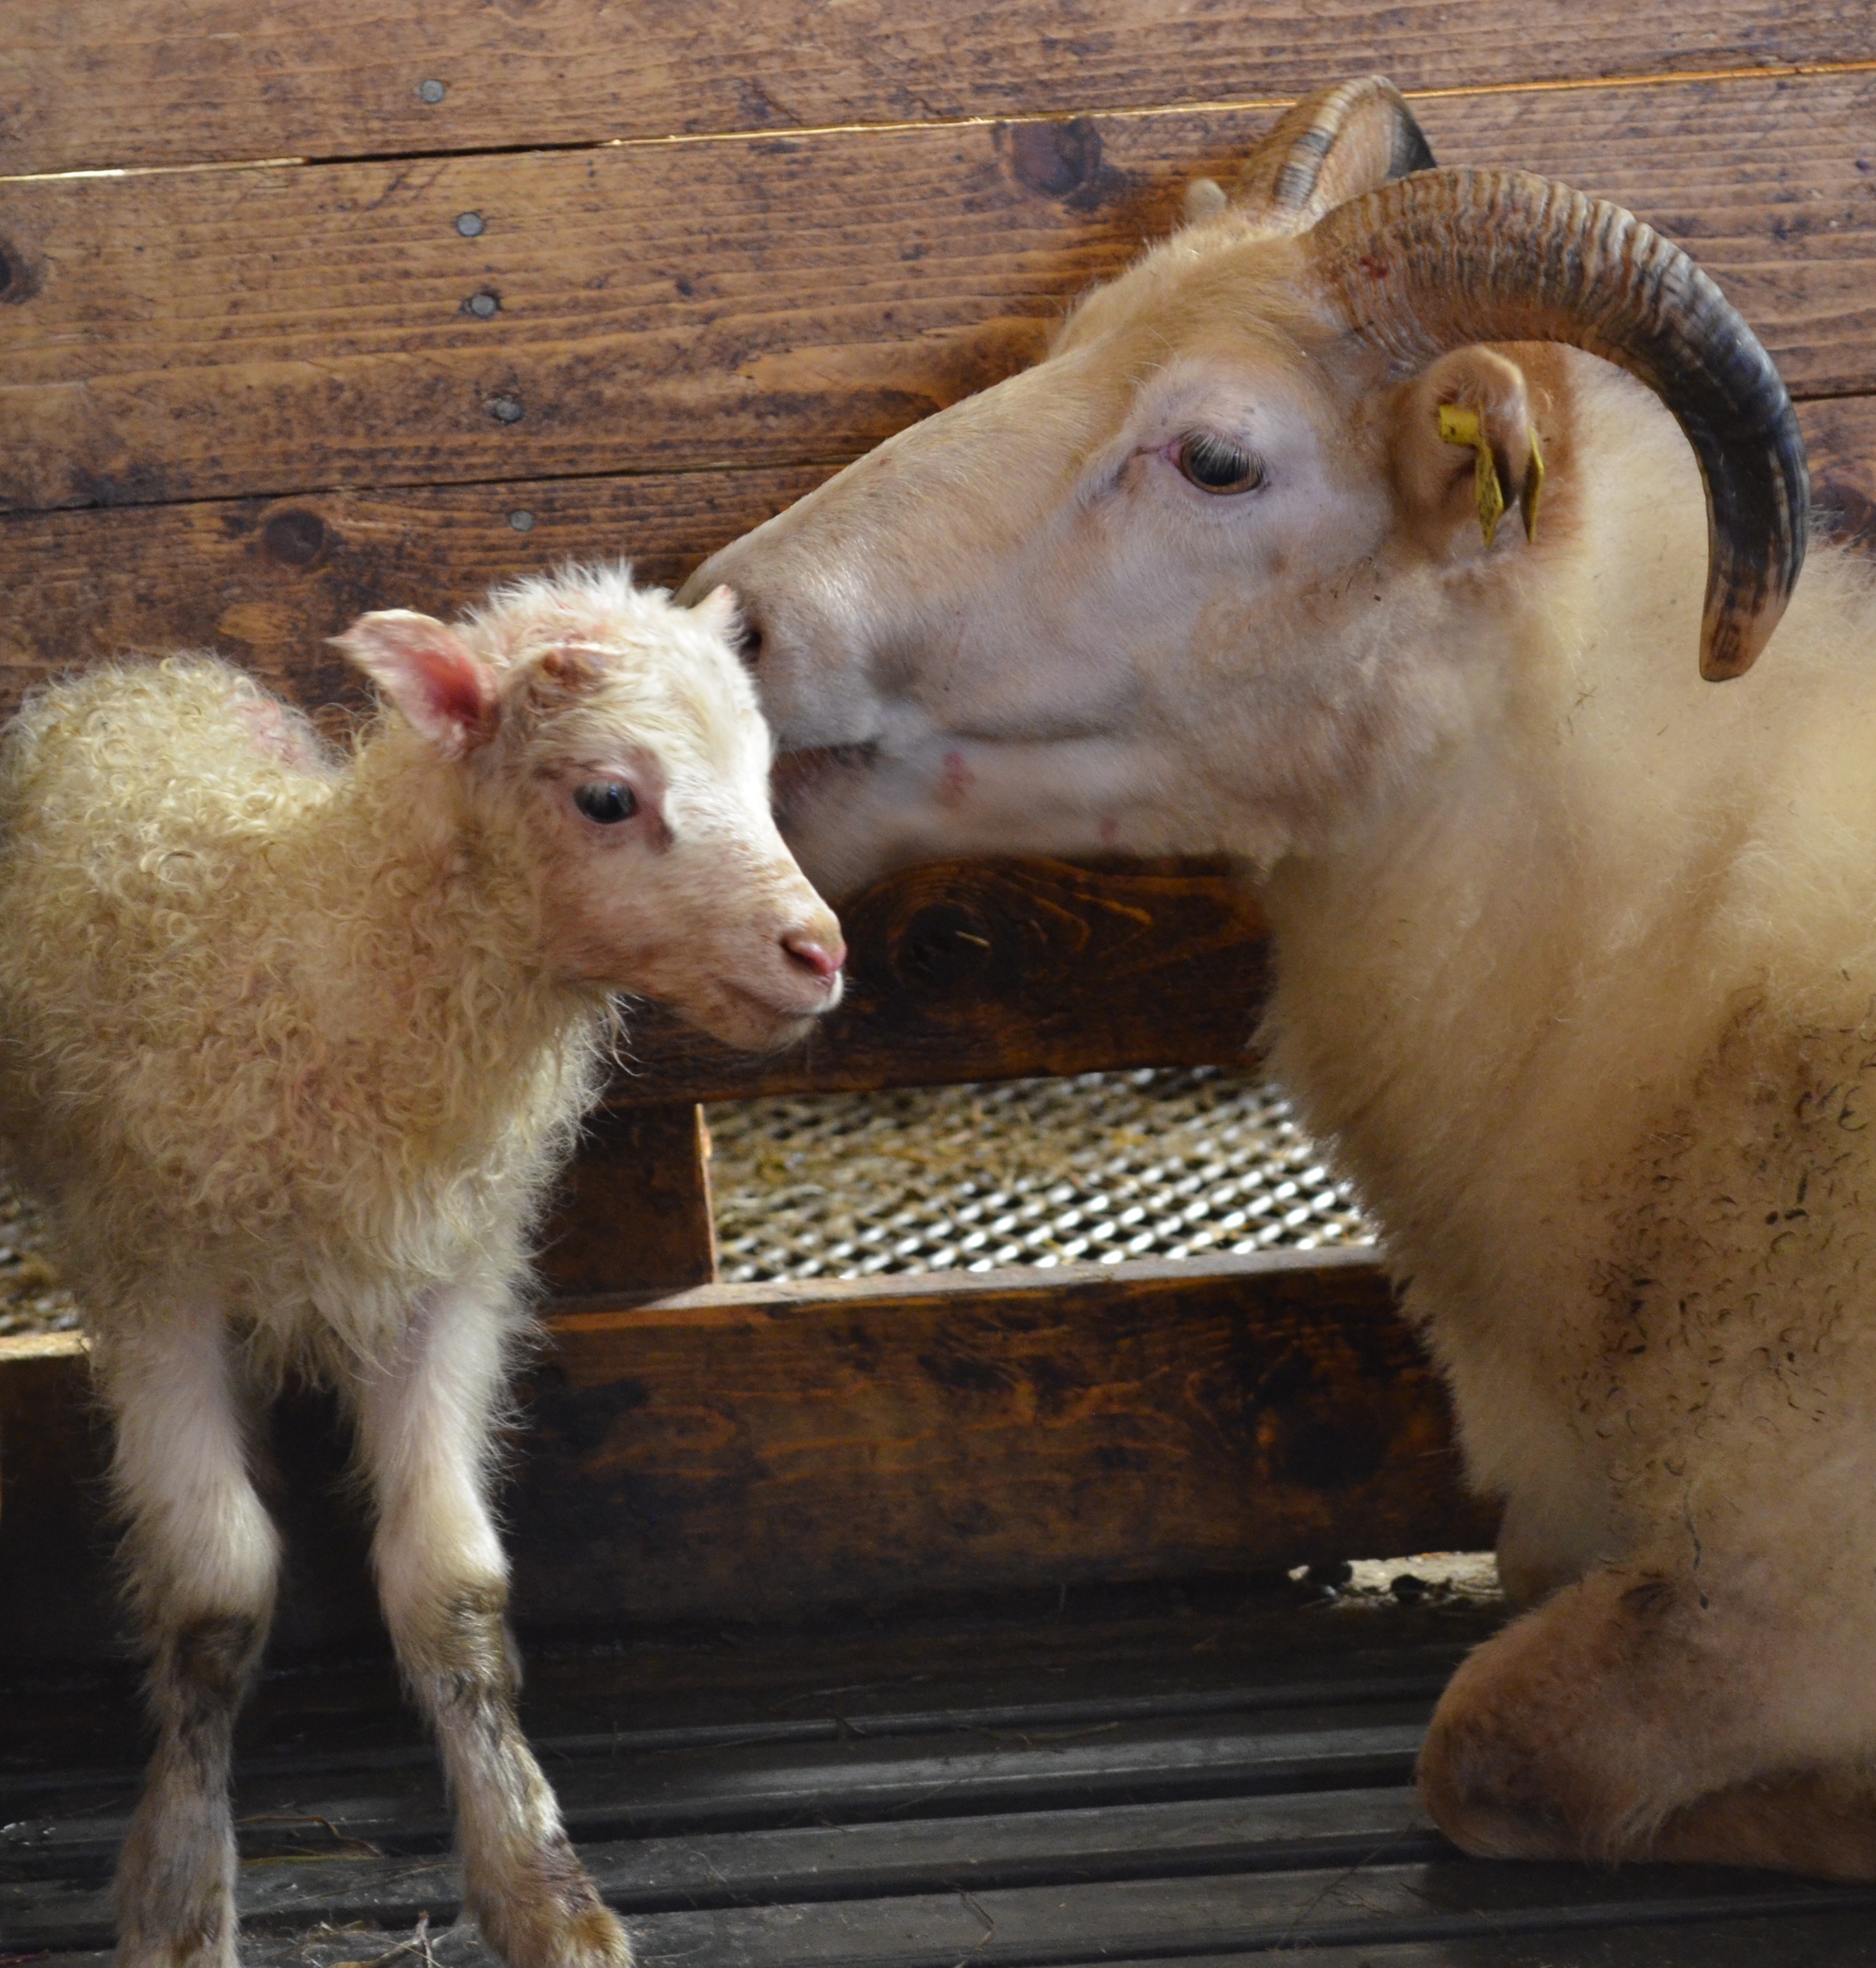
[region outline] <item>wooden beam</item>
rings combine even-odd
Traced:
[[[680,1097],[708,1101],[782,1093],[827,1093],[1149,1066],[1243,1064],[1269,982],[1266,924],[1246,882],[1223,863],[1194,860],[1090,868],[1060,862],[990,860],[937,863],[900,871],[842,908],[850,950],[849,993],[843,1006],[794,1052],[765,1057],[735,1053],[665,1015],[646,1011],[633,1021],[629,1067],[613,1080],[608,1106],[621,1111]]]
[[[505,1504],[520,1623],[538,1628],[772,1617],[944,1593],[1271,1569],[1321,1557],[1476,1546],[1491,1535],[1491,1513],[1464,1494],[1441,1392],[1369,1253],[1292,1252],[1246,1257],[768,1287],[706,1286],[637,1305],[598,1300],[558,1310],[522,1382],[525,1417]],[[0,1340],[6,1509],[0,1515],[0,1658],[98,1654],[112,1632],[97,1475],[101,1443],[88,1415],[82,1356],[12,1359]],[[281,1645],[354,1641],[371,1630],[358,1539],[326,1485],[343,1458],[318,1410],[304,1408],[275,1450],[293,1527]]]
[[[12,714],[26,688],[58,669],[140,650],[217,646],[314,711],[329,704],[363,710],[367,697],[356,673],[325,645],[362,611],[405,606],[444,613],[469,605],[491,583],[574,560],[630,556],[641,578],[673,584],[713,550],[813,489],[834,465],[301,494],[289,498],[0,515],[0,562],[9,580],[8,606],[0,621],[0,720]],[[1876,541],[1876,396],[1800,404],[1817,499],[1843,531]]]
[[[709,1141],[701,1106],[683,1101],[638,1104],[593,1116],[584,1131],[579,1152],[564,1177],[542,1239],[540,1272],[550,1289],[559,1296],[668,1291],[713,1282],[718,1274],[708,1167]]]
[[[84,1344],[75,1334],[0,1338],[0,1658],[51,1658],[69,1648],[79,1657],[92,1660],[109,1655],[120,1622],[111,1561],[114,1541],[106,1521],[108,1434],[91,1396]]]
[[[10,270],[7,379],[0,391],[0,504],[20,508],[273,495],[342,484],[407,484],[839,460],[1029,361],[1071,298],[1174,223],[1180,189],[1195,170],[1226,174],[1271,118],[1261,109],[1198,112],[440,160],[56,179],[7,186],[0,248]],[[1860,134],[1876,117],[1876,73],[1786,80],[1478,94],[1427,100],[1424,118],[1436,150],[1449,162],[1518,163],[1626,203],[1690,244],[1759,330],[1800,395],[1876,389],[1876,219]]]
[[[546,569],[564,560],[630,557],[641,579],[674,584],[711,550],[789,504],[826,476],[833,466],[323,493],[293,498],[0,515],[0,556],[13,604],[0,622],[0,718],[11,715],[26,687],[55,670],[138,650],[216,646],[313,711],[330,705],[363,711],[369,699],[358,672],[326,644],[360,613],[375,608],[411,607],[445,614],[469,604],[496,581]]]
[[[1170,9],[1153,0],[973,0],[973,3],[825,7],[809,0],[760,0],[705,27],[686,9],[608,6],[604,0],[535,0],[524,11],[464,0],[432,0],[420,10],[335,0],[313,18],[291,9],[258,11],[244,0],[89,0],[47,8],[41,0],[8,0],[0,15],[8,57],[0,92],[0,171],[17,172],[260,157],[456,151],[715,131],[1051,113],[1164,102],[1292,96],[1346,72],[1380,68],[1407,88],[1683,73],[1837,62],[1876,55],[1870,11],[1858,0],[1717,0],[1695,10],[1675,0],[1581,0],[1566,10],[1540,0],[1444,0],[1438,5],[1363,0],[1326,10],[1264,0]]]

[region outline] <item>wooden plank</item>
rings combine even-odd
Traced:
[[[738,1054],[648,1008],[631,1021],[630,1067],[612,1082],[608,1106],[618,1110],[681,1096],[709,1100],[1067,1074],[1102,1068],[1244,1063],[1268,982],[1268,948],[1263,916],[1243,879],[1223,863],[1200,860],[1089,868],[1051,860],[940,863],[900,871],[856,898],[842,910],[850,951],[849,994],[842,1006],[793,1052],[766,1056]]]
[[[1180,188],[1195,169],[1224,173],[1269,121],[1267,112],[1223,110],[428,161],[21,182],[5,187],[0,234],[13,277],[6,383],[0,392],[0,504],[20,508],[271,494],[342,484],[406,484],[838,460],[1030,359],[1064,304],[1171,223]],[[1690,244],[1760,331],[1800,395],[1849,394],[1876,387],[1876,181],[1859,133],[1876,120],[1876,74],[1440,97],[1423,105],[1434,146],[1450,162],[1518,162],[1628,203]],[[469,311],[477,294],[499,302],[487,320]]]
[[[1667,1929],[1706,1917],[1870,1915],[1876,1891],[1808,1887],[1677,1868],[1627,1869],[1612,1892],[1607,1873],[1591,1868],[1454,1861],[1172,1882],[1149,1881],[920,1896],[899,1899],[641,1917],[633,1925],[642,1962],[698,1968],[952,1968],[967,1960],[982,1968],[1068,1968],[1068,1964],[1277,1950],[1298,1956],[1313,1945],[1370,1948],[1391,1941],[1475,1941],[1485,1935],[1608,1933],[1626,1928]]]
[[[1798,412],[1808,452],[1814,499],[1830,535],[1866,550],[1876,548],[1876,398],[1853,397],[1800,404]]]
[[[587,1843],[580,1856],[607,1902],[628,1915],[1023,1884],[1094,1876],[1174,1877],[1433,1856],[1440,1847],[1411,1789],[1396,1788],[1022,1814],[1001,1820],[988,1838],[981,1817],[710,1834]],[[425,1912],[439,1928],[461,1911],[461,1872],[453,1860],[387,1859],[337,1851],[322,1865],[250,1859],[241,1866],[237,1888],[242,1925],[248,1933],[362,1921],[391,1929],[412,1925]],[[64,1879],[0,1882],[0,1928],[16,1949],[105,1947],[112,1937],[109,1888]]]
[[[1033,1272],[795,1286],[704,1288],[636,1310],[562,1313],[552,1322],[553,1355],[534,1376],[528,1461],[508,1511],[516,1533],[518,1596],[536,1624],[790,1611],[826,1601],[1209,1571],[1243,1572],[1342,1553],[1350,1540],[1385,1550],[1477,1548],[1491,1517],[1463,1496],[1437,1380],[1392,1310],[1385,1280],[1363,1254],[1315,1253],[1198,1262],[1059,1267],[1043,1285]]]
[[[1116,1630],[1077,1625],[1051,1642],[1092,1726],[1051,1728],[1053,1712],[960,1711],[936,1740],[921,1715],[879,1714],[876,1733],[813,1743],[727,1745],[718,1730],[608,1732],[619,1695],[655,1662],[619,1655],[607,1694],[590,1678],[585,1736],[539,1741],[576,1828],[611,1823],[652,1835],[580,1839],[582,1859],[631,1925],[643,1960],[748,1968],[817,1961],[834,1968],[937,1968],[984,1954],[1003,1968],[1070,1968],[1083,1962],[1249,1964],[1276,1952],[1350,1968],[1363,1960],[1400,1968],[1650,1968],[1865,1962],[1873,1892],[1718,1868],[1508,1864],[1465,1859],[1432,1833],[1407,1784],[1407,1761],[1432,1695],[1403,1715],[1375,1697],[1419,1675],[1425,1650],[1396,1648],[1385,1617],[1325,1617],[1292,1607],[1290,1642],[1385,1671],[1378,1683],[1326,1688],[1313,1708],[1284,1685],[1243,1689],[1244,1707],[1218,1706],[1190,1617],[1149,1620],[1131,1642],[1163,1663],[1158,1719],[1144,1728],[1136,1699],[1100,1712]],[[320,1968],[388,1954],[423,1915],[440,1931],[461,1900],[432,1758],[408,1761],[416,1782],[378,1783],[369,1755],[337,1758],[240,1767],[244,1959]],[[52,1817],[4,1792],[0,1913],[10,1945],[70,1961],[108,1937],[107,1864],[135,1782],[125,1769],[111,1791],[64,1792]],[[919,1633],[891,1633],[873,1671],[929,1667],[956,1641],[977,1641],[978,1697],[1029,1635],[956,1618]],[[859,1663],[838,1633],[809,1695],[760,1641],[749,1681],[770,1714],[866,1694],[839,1684]],[[489,1968],[473,1939],[451,1932],[436,1943],[449,1968]],[[1378,1753],[1395,1770],[1387,1786],[1337,1786],[1337,1776]],[[347,1685],[329,1668],[310,1677],[301,1704],[317,1714]]]
[[[290,498],[0,515],[0,563],[9,573],[9,606],[0,624],[0,720],[11,715],[25,690],[55,670],[139,650],[217,646],[313,711],[330,704],[363,710],[366,699],[355,672],[324,645],[366,609],[408,606],[444,615],[469,604],[492,584],[571,560],[629,556],[642,579],[674,585],[715,548],[764,520],[821,482],[832,465],[306,494]],[[1876,396],[1800,404],[1817,501],[1851,536],[1876,539]]]
[[[1492,1929],[1436,1941],[1310,1949],[1294,1954],[1296,1968],[1876,1968],[1876,1939],[1866,1913],[1847,1911],[1694,1920],[1665,1925],[1651,1921],[1616,1930],[1607,1928],[1517,1933]],[[1184,1958],[1185,1968],[1270,1968],[1270,1955],[1213,1953]],[[1145,1962],[1122,1963],[1104,1958],[1101,1968],[1145,1968]],[[290,1968],[306,1968],[302,1956]]]
[[[1673,0],[1553,6],[1457,0],[1300,9],[1281,0],[1219,0],[1172,10],[1149,0],[972,0],[972,3],[824,7],[808,0],[768,0],[707,24],[679,7],[608,6],[605,0],[536,0],[524,10],[434,0],[420,10],[342,0],[310,18],[290,8],[259,12],[241,0],[7,0],[0,22],[8,59],[0,93],[0,171],[15,172],[258,157],[453,151],[712,131],[1045,113],[1159,103],[1295,95],[1340,73],[1380,68],[1407,87],[1687,72],[1867,59],[1876,54],[1870,12],[1859,0],[1722,0],[1694,12]],[[440,99],[426,100],[424,82],[443,84]]]
[[[582,1842],[769,1831],[805,1822],[848,1825],[1119,1808],[1127,1805],[1287,1794],[1309,1787],[1407,1789],[1432,1703],[1382,1708],[1333,1708],[1278,1718],[1211,1717],[1202,1728],[1113,1724],[998,1741],[977,1733],[928,1742],[834,1745],[811,1751],[716,1750],[642,1758],[555,1757],[555,1788],[570,1835]],[[246,1859],[290,1858],[348,1842],[408,1857],[449,1850],[450,1814],[435,1756],[403,1770],[316,1779],[301,1773],[241,1777],[241,1851]],[[10,1807],[0,1852],[15,1881],[76,1880],[103,1869],[123,1836],[138,1786],[129,1784]],[[724,1904],[754,1904],[793,1894],[733,1892]],[[672,1902],[670,1881],[644,1895]],[[1042,1857],[1033,1843],[1023,1863],[1026,1871]],[[1167,1876],[1194,1867],[1152,1868]]]
[[[1317,1947],[1307,1940],[1281,1948],[1278,1958],[1305,1968],[1874,1968],[1876,1950],[1866,1910],[1726,1915],[1609,1927],[1521,1929],[1476,1917],[1468,1925],[1435,1940]],[[242,1951],[249,1968],[338,1968],[349,1958],[376,1959],[412,1945],[412,1933],[368,1926],[331,1935],[259,1936]],[[1186,1953],[1163,1933],[1151,1954],[1124,1963],[1096,1949],[1083,1958],[1089,1968],[1141,1968],[1177,1960],[1186,1968],[1269,1968],[1270,1950]],[[498,1968],[498,1960],[466,1930],[457,1929],[432,1944],[438,1968]],[[642,1968],[690,1968],[681,1939],[666,1952],[649,1933],[639,1936]],[[60,1952],[32,1957],[32,1968],[113,1968],[107,1952]],[[917,1968],[918,1956],[895,1952],[866,1968]],[[1039,1957],[1035,1968],[1075,1968],[1058,1954]],[[761,1968],[761,1958],[737,1955],[735,1968]],[[718,1968],[714,1955],[701,1968]]]
[[[315,712],[326,706],[362,711],[369,697],[356,670],[325,645],[363,611],[399,606],[448,615],[469,605],[494,583],[572,560],[630,558],[641,580],[674,586],[715,548],[782,509],[822,481],[832,466],[313,494],[289,498],[0,515],[0,556],[14,605],[0,625],[0,719],[11,715],[25,690],[53,671],[133,651],[215,646]]]
[[[1468,1906],[1448,1874],[1424,1868],[1405,1879],[1387,1878],[1372,1908],[1357,1900],[1341,1927],[1227,1925],[1232,1900],[1271,1900],[1217,1888],[1196,1897],[1190,1919],[1175,1896],[1143,1909],[1142,1928],[1159,1915],[1157,1930],[1127,1933],[1139,1952],[1128,1961],[1101,1951],[1097,1927],[1116,1910],[1110,1898],[1055,1890],[1017,1931],[1023,1946],[991,1958],[997,1968],[1135,1968],[1177,1961],[1188,1968],[1267,1968],[1273,1955],[1308,1968],[1871,1968],[1876,1959],[1866,1900],[1844,1891],[1810,1900],[1799,1888],[1697,1896],[1612,1896],[1612,1904],[1510,1909]],[[982,1908],[978,1936],[1006,1910],[966,1888],[946,1892],[939,1904],[952,1917],[935,1930],[924,1923],[932,1896],[867,1903],[848,1921],[826,1909],[778,1909],[768,1917],[676,1914],[632,1921],[636,1960],[650,1968],[763,1968],[821,1962],[846,1968],[924,1968],[940,1961],[920,1943],[938,1935],[973,1959],[958,1933],[960,1909]],[[329,1931],[256,1931],[243,1936],[242,1959],[253,1968],[339,1968],[343,1962],[415,1950],[412,1927],[373,1920]],[[433,1939],[438,1968],[498,1968],[498,1959],[467,1929],[454,1929]],[[28,1956],[34,1968],[111,1968],[108,1951],[60,1947]],[[1348,1868],[1298,1878],[1305,1892],[1339,1881],[1345,1909],[1370,1875]],[[1051,1906],[1067,1917],[1052,1930],[1045,1923]],[[1418,1894],[1423,1902],[1417,1916],[1402,1906]],[[1048,1944],[1051,1932],[1071,1935],[1067,1945]],[[1402,1928],[1428,1938],[1395,1939]],[[1337,1945],[1338,1933],[1365,1937]]]
[[[1391,1654],[1384,1672],[1325,1674],[1318,1659],[1312,1679],[1190,1689],[1151,1695],[1088,1695],[1064,1702],[1035,1700],[945,1709],[854,1712],[852,1688],[793,1695],[793,1705],[819,1704],[827,1712],[786,1718],[633,1728],[612,1719],[607,1728],[558,1734],[530,1729],[537,1754],[559,1765],[596,1757],[605,1763],[707,1752],[836,1745],[941,1736],[1035,1743],[1108,1733],[1119,1723],[1187,1724],[1254,1712],[1268,1719],[1301,1708],[1317,1711],[1382,1705],[1427,1715],[1467,1648],[1456,1642],[1446,1647]],[[331,1745],[329,1730],[317,1746],[256,1755],[246,1743],[239,1764],[241,1781],[287,1777],[305,1786],[366,1773],[431,1771],[437,1758],[434,1743],[424,1733],[387,1744],[386,1736],[408,1736],[416,1718],[403,1707],[388,1728],[371,1715],[371,1695],[353,1695],[354,1713],[376,1738]],[[121,1759],[114,1765],[75,1764],[69,1759],[81,1753],[60,1742],[52,1767],[0,1767],[0,1797],[8,1810],[61,1808],[74,1796],[130,1798],[141,1779],[141,1766]],[[1285,1590],[1288,1613],[1313,1618],[1324,1602]],[[632,1695],[640,1708],[657,1713],[657,1698],[635,1687]],[[115,1749],[129,1726],[120,1717]]]
[[[1063,1919],[1053,1930],[1035,1918],[1025,1924],[1029,1946],[995,1957],[998,1968],[1135,1968],[1177,1960],[1191,1968],[1267,1968],[1272,1954],[1309,1968],[1869,1968],[1876,1960],[1866,1899],[1844,1891],[1811,1897],[1789,1887],[1703,1895],[1680,1881],[1681,1896],[1627,1895],[1632,1870],[1612,1889],[1607,1873],[1579,1872],[1576,1880],[1601,1880],[1613,1904],[1502,1909],[1468,1905],[1449,1868],[1381,1876],[1374,1903],[1356,1900],[1371,1874],[1351,1867],[1297,1876],[1293,1884],[1305,1893],[1341,1884],[1341,1933],[1367,1931],[1368,1938],[1337,1945],[1335,1928],[1220,1927],[1231,1908],[1245,1916],[1267,1910],[1276,1895],[1211,1884],[1191,1908],[1169,1892],[1143,1910],[1163,1920],[1156,1933],[1128,1932],[1131,1945],[1153,1949],[1125,1960],[1103,1952],[1088,1928],[1114,1909],[1112,1898],[1048,1888]],[[832,1962],[868,1968],[920,1968],[938,1959],[920,1945],[934,1900],[952,1916],[937,1931],[972,1959],[956,1930],[973,1901],[984,1911],[976,1933],[1006,1910],[1001,1895],[993,1909],[968,1883],[936,1895],[866,1903],[850,1917],[791,1908],[765,1917],[678,1914],[632,1919],[637,1959],[648,1968],[699,1962],[707,1968],[764,1968],[767,1962]],[[411,1944],[414,1921],[386,1915],[346,1924],[337,1933],[260,1925],[243,1934],[242,1959],[259,1968],[329,1968],[348,1958],[379,1959]],[[49,1940],[51,1950],[31,1954],[33,1968],[109,1968],[100,1917],[84,1938],[61,1943],[57,1926],[21,1929],[25,1944]],[[450,1968],[495,1968],[496,1958],[460,1929],[436,1941],[435,1957]],[[826,1946],[828,1929],[884,1950],[872,1955]],[[434,1933],[451,1899],[438,1893],[427,1907]],[[1047,1945],[1051,1932],[1073,1935],[1068,1946]],[[343,1862],[296,1868],[303,1878]],[[1402,1927],[1434,1938],[1397,1940]],[[87,1896],[101,1909],[106,1895],[96,1888]],[[1423,1896],[1417,1916],[1403,1904]]]
[[[634,1307],[593,1306],[557,1313],[522,1388],[528,1420],[506,1504],[520,1624],[539,1629],[767,1617],[938,1593],[1264,1570],[1359,1550],[1474,1548],[1489,1540],[1492,1514],[1464,1494],[1441,1390],[1365,1253],[1313,1252],[1254,1257],[790,1286],[703,1287]],[[23,1394],[0,1346],[0,1400],[10,1462],[22,1412],[48,1447],[8,1486],[0,1521],[0,1658],[94,1658],[110,1644],[94,1441],[77,1422],[87,1402],[82,1359],[59,1359]],[[356,1537],[323,1486],[344,1456],[309,1420],[276,1446],[295,1550],[326,1555],[315,1577],[291,1584],[280,1622],[283,1646],[354,1641],[374,1628]]]
[[[593,1116],[584,1132],[579,1153],[563,1178],[543,1238],[539,1270],[549,1289],[559,1296],[672,1290],[714,1281],[718,1272],[708,1169],[709,1143],[702,1109],[690,1101],[641,1105]]]
[[[84,1658],[109,1654],[120,1616],[113,1573],[114,1540],[104,1520],[104,1472],[109,1449],[103,1421],[91,1400],[84,1343],[73,1334],[0,1339],[0,1658],[8,1654],[10,1642],[36,1632],[50,1636],[93,1636],[76,1650]],[[63,1651],[64,1641],[41,1650],[27,1642],[25,1653]]]

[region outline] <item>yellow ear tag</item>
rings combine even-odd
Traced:
[[[1534,543],[1537,535],[1538,512],[1545,478],[1545,470],[1537,428],[1534,424],[1528,429],[1529,461],[1521,496],[1524,525],[1527,542]]]
[[[1454,404],[1441,404],[1437,411],[1440,437],[1447,443],[1470,445],[1475,451],[1475,497],[1477,510],[1485,546],[1489,548],[1493,543],[1497,525],[1505,510],[1505,501],[1489,443],[1485,437],[1479,412],[1473,408]]]

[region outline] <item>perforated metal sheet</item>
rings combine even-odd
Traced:
[[[1268,1083],[1210,1069],[1144,1071],[870,1094],[767,1100],[712,1107],[713,1171],[723,1277],[735,1282],[1197,1255],[1374,1240],[1349,1191],[1295,1124],[1285,1098]]]
[[[0,1336],[74,1329],[77,1322],[76,1303],[43,1252],[47,1228],[40,1207],[13,1187],[3,1166],[0,1166]]]
[[[1298,1129],[1281,1094],[1267,1083],[1214,1069],[1089,1074],[1074,1078],[724,1104],[710,1109],[723,1277],[739,1282],[1167,1257],[1373,1240],[1349,1192]],[[42,1252],[43,1228],[32,1204],[9,1188],[0,1171],[0,1335],[68,1328],[76,1323],[73,1302]]]

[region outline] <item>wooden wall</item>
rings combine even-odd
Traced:
[[[1798,397],[1821,501],[1844,528],[1876,535],[1876,12],[1863,0],[1417,1],[1305,7],[1267,0],[748,0],[736,7],[663,0],[330,0],[315,12],[252,0],[0,0],[0,715],[49,669],[129,647],[214,642],[314,706],[358,699],[323,642],[366,607],[451,608],[497,579],[574,556],[625,555],[666,581],[887,434],[1030,360],[1067,303],[1168,226],[1190,175],[1220,174],[1300,90],[1376,68],[1407,88],[1442,162],[1521,164],[1631,206],[1695,252],[1759,329]],[[854,908],[853,1002],[808,1053],[754,1068],[651,1019],[570,1187],[550,1270],[567,1300],[535,1381],[540,1429],[518,1498],[523,1612],[552,1622],[807,1607],[846,1594],[1270,1564],[1328,1551],[1482,1535],[1454,1480],[1439,1397],[1362,1262],[1231,1265],[776,1294],[715,1286],[698,1101],[776,1088],[836,1088],[1238,1057],[1252,1026],[1266,962],[1255,908],[1215,867],[1102,870],[1006,864],[915,871]],[[0,1652],[69,1647],[100,1605],[95,1456],[72,1348],[0,1344]]]

